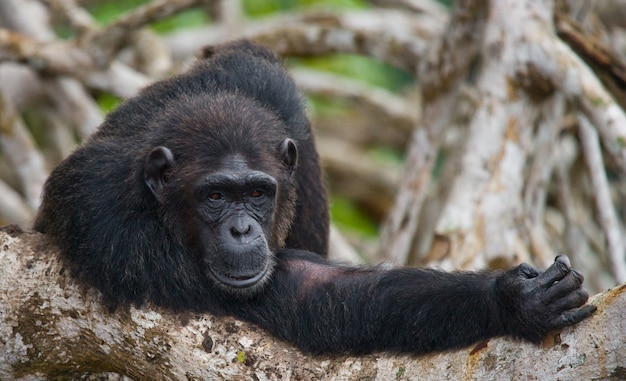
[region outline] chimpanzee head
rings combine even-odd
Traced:
[[[297,162],[296,142],[286,136],[286,129],[272,112],[255,101],[235,94],[185,99],[171,105],[173,112],[164,112],[165,117],[159,120],[160,131],[146,157],[143,172],[145,184],[158,204],[164,224],[181,243],[209,278],[222,290],[240,296],[249,296],[260,290],[272,273],[274,262],[273,252],[283,247],[295,210],[295,197],[294,173]]]

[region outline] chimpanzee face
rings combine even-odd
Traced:
[[[280,184],[278,180],[264,171],[253,169],[243,154],[233,154],[222,158],[217,167],[203,173],[193,180],[186,179],[191,194],[187,203],[174,202],[172,192],[168,191],[170,180],[177,175],[172,173],[175,164],[174,155],[168,148],[162,146],[154,148],[147,158],[144,171],[146,183],[158,201],[162,204],[170,202],[181,208],[189,208],[193,211],[174,210],[169,213],[179,213],[185,217],[177,220],[184,222],[186,234],[196,235],[191,240],[199,244],[200,265],[205,267],[206,273],[215,283],[221,289],[239,296],[250,296],[259,291],[270,277],[275,263],[273,253],[276,244],[275,213]],[[297,151],[293,142],[288,138],[278,150],[281,162],[295,163]],[[293,170],[288,166],[284,166],[285,170]]]
[[[243,158],[237,155],[225,159],[219,171],[208,174],[197,183],[194,192],[194,197],[199,236],[204,255],[203,260],[207,267],[209,274],[217,283],[229,288],[257,288],[270,275],[273,264],[273,256],[269,246],[269,241],[271,236],[277,189],[277,181],[271,176],[263,172],[250,169]]]

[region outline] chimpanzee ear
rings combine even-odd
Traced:
[[[163,176],[166,169],[174,165],[174,157],[171,151],[167,147],[159,146],[153,149],[146,157],[144,168],[144,180],[146,184],[160,203],[164,203],[165,199],[164,190],[165,181]]]
[[[282,161],[283,165],[291,172],[295,169],[298,159],[298,154],[296,145],[294,141],[288,138],[281,143],[280,151],[281,149]]]

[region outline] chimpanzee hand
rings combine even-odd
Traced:
[[[527,264],[522,264],[506,272],[496,279],[496,292],[501,312],[502,323],[506,334],[533,342],[538,343],[547,332],[575,324],[590,316],[597,308],[592,305],[584,305],[588,298],[588,293],[581,287],[584,279],[578,271],[572,269],[568,257],[561,255],[556,258],[554,263],[545,271],[541,273]]]

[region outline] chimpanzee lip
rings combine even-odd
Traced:
[[[263,279],[267,273],[270,267],[270,261],[266,261],[264,268],[259,272],[255,274],[251,275],[239,275],[224,273],[211,269],[212,274],[221,282],[232,287],[240,288],[244,288],[248,287],[253,286]]]

